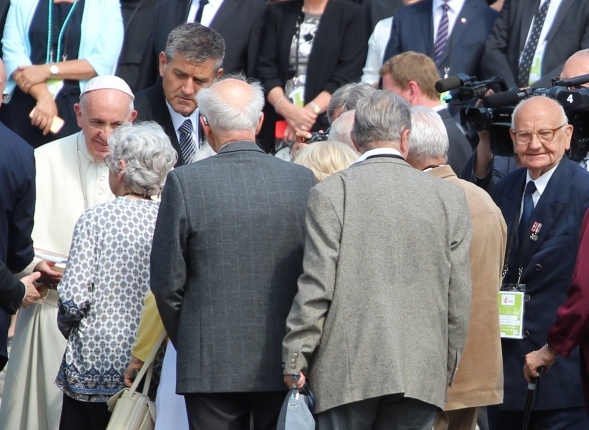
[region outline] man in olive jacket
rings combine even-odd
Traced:
[[[310,191],[306,221],[307,233],[302,275],[298,284],[299,289],[287,321],[287,333],[283,343],[284,379],[288,386],[300,388],[308,376],[316,397],[315,413],[318,425],[323,429],[349,428],[352,421],[355,429],[395,428],[410,423],[414,429],[431,429],[436,411],[443,407],[446,388],[452,382],[466,341],[471,297],[469,254],[471,231],[468,209],[463,190],[414,169],[405,162],[411,125],[409,108],[404,100],[389,92],[378,91],[358,102],[354,126],[355,141],[362,156],[353,166],[330,177]]]

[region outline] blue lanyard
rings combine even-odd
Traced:
[[[53,52],[51,48],[52,36],[52,26],[53,22],[52,20],[53,0],[48,0],[48,25],[47,46],[46,63],[53,63]],[[58,42],[56,59],[58,63],[61,55],[61,46],[64,32],[72,16],[74,11],[77,4],[77,0],[75,0],[60,30],[58,37]]]

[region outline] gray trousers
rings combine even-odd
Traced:
[[[433,405],[414,399],[405,397],[401,394],[396,394],[359,401],[333,408],[315,415],[316,423],[316,430],[432,430],[437,408]]]

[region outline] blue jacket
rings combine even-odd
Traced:
[[[84,11],[81,26],[81,38],[78,58],[87,60],[93,68],[97,75],[112,74],[115,67],[122,47],[124,30],[119,0],[85,0],[84,5]],[[32,65],[30,58],[31,48],[29,38],[29,29],[39,0],[11,0],[11,4],[7,15],[3,39],[3,58],[8,78],[19,66]],[[10,77],[5,87],[11,94],[16,84]],[[87,81],[80,81],[80,90],[83,90]]]

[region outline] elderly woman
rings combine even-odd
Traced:
[[[107,158],[110,188],[117,198],[111,202],[88,209],[76,223],[69,260],[62,280],[58,286],[59,300],[58,327],[68,341],[62,364],[55,382],[64,393],[60,429],[105,429],[110,416],[105,403],[110,397],[124,387],[123,375],[139,321],[144,298],[149,288],[149,264],[152,239],[159,203],[151,198],[160,193],[166,176],[177,160],[177,155],[164,131],[156,123],[143,123],[136,125],[121,125],[109,138],[110,154]]]
[[[347,168],[356,161],[359,156],[357,152],[344,143],[337,141],[328,140],[323,142],[317,142],[306,146],[297,152],[293,159],[293,162],[308,168],[313,172],[318,182],[322,181],[333,174],[339,171]]]

